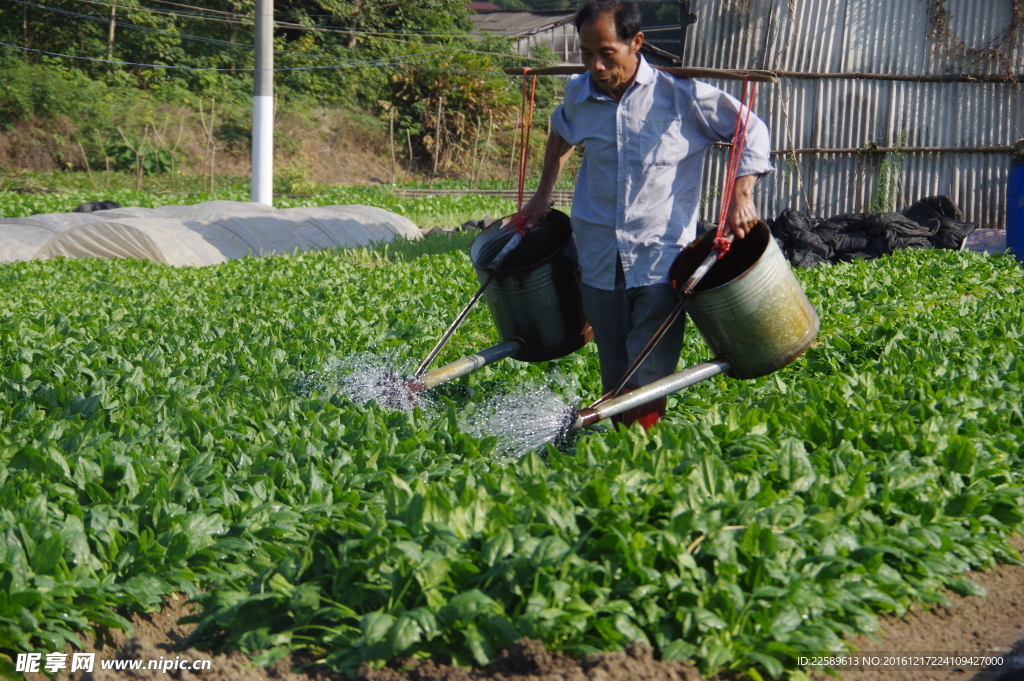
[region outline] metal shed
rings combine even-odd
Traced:
[[[820,216],[862,211],[888,203],[897,210],[926,195],[949,194],[963,209],[968,219],[988,228],[1005,225],[1006,187],[1013,142],[1024,136],[1024,18],[1015,14],[1012,0],[695,0],[688,4],[699,20],[687,34],[683,63],[707,67],[775,70],[784,78],[778,86],[761,88],[755,110],[771,125],[777,173],[759,184],[758,203],[763,215],[775,215],[788,205]],[[727,149],[718,147],[710,154],[704,177],[704,219],[716,217],[715,195],[727,161]],[[712,83],[738,96],[740,85],[727,80]]]
[[[546,45],[565,62],[580,62],[578,34],[572,22],[575,12],[534,10],[530,11],[508,10],[480,11],[470,16],[476,31],[503,35],[515,40],[517,53],[529,55],[532,48],[541,44]]]

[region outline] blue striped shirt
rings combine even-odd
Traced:
[[[589,73],[571,77],[566,85],[564,101],[551,116],[552,130],[572,145],[585,144],[585,152],[575,188],[571,214],[583,282],[598,289],[614,290],[616,256],[621,258],[627,288],[667,283],[670,266],[683,247],[695,238],[703,168],[707,148],[717,141],[731,141],[740,107],[739,101],[721,90],[695,80],[678,78],[650,66],[642,55],[634,82],[618,103],[592,85]],[[769,132],[765,123],[752,114],[738,176],[771,173]]]

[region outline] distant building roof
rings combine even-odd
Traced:
[[[495,33],[512,36],[528,35],[540,31],[571,22],[576,12],[556,11],[540,11],[500,10],[479,12],[470,17],[477,31]]]
[[[497,5],[491,2],[469,2],[466,6],[469,10],[478,12],[483,11],[498,11],[501,9]]]

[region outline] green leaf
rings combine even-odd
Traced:
[[[392,656],[400,656],[423,638],[424,631],[416,618],[403,614],[392,625],[388,634],[388,643]]]
[[[581,498],[586,505],[593,508],[605,508],[611,503],[611,493],[607,482],[601,478],[595,478],[589,482],[583,489],[581,493]]]
[[[372,645],[386,639],[395,621],[395,617],[389,614],[378,611],[365,614],[360,622],[360,630],[363,632],[367,645]]]
[[[959,435],[955,435],[950,438],[945,454],[946,465],[952,472],[968,475],[973,471],[977,458],[974,443],[968,438]]]
[[[0,676],[13,681],[20,681],[25,678],[22,673],[16,671],[16,666],[12,659],[5,654],[0,654]]]
[[[37,574],[44,575],[50,575],[63,555],[64,545],[62,534],[54,533],[40,542],[37,546],[33,554],[32,565],[33,569]]]
[[[981,503],[982,499],[981,495],[971,494],[961,494],[949,500],[945,507],[945,513],[951,516],[958,517],[971,514],[977,506]]]
[[[726,629],[729,625],[720,617],[707,609],[701,608],[693,608],[691,611],[695,622],[704,626],[714,629]]]
[[[791,606],[787,607],[783,607],[779,613],[773,618],[770,628],[773,635],[779,637],[783,636],[797,629],[803,622],[802,616],[796,608]]]
[[[561,562],[571,550],[570,546],[558,536],[550,536],[542,539],[539,543],[534,551],[531,559],[534,564],[541,567],[555,565]]]
[[[696,646],[682,639],[675,639],[666,646],[661,649],[661,659],[665,662],[669,662],[679,660],[690,660],[697,652]]]
[[[785,672],[785,666],[781,661],[772,656],[760,653],[747,651],[744,655],[753,662],[760,665],[767,673],[772,678],[781,678]]]
[[[484,544],[481,550],[481,559],[486,566],[492,567],[500,560],[511,554],[515,548],[511,532],[507,530],[502,530],[497,534],[489,538]]]
[[[496,605],[493,600],[477,589],[473,589],[457,595],[449,601],[448,605],[444,607],[439,615],[439,621],[443,621],[445,626],[450,626],[451,622],[459,621],[465,623],[471,622],[484,613],[495,612]]]
[[[477,666],[486,666],[493,659],[494,651],[488,640],[484,637],[474,624],[470,623],[461,631],[466,645],[471,654],[473,659]]]
[[[814,482],[816,477],[802,442],[793,438],[782,441],[777,463],[779,475],[786,485],[786,489],[793,492],[803,492],[808,490]]]
[[[425,608],[416,608],[406,612],[401,616],[414,620],[419,626],[423,641],[432,639],[440,634],[440,628],[433,612]]]
[[[547,467],[542,459],[534,452],[530,452],[520,459],[518,466],[524,475],[533,476],[546,476],[547,472]]]
[[[987,591],[982,585],[968,579],[956,578],[948,581],[946,585],[950,590],[962,596],[968,596],[987,597]]]

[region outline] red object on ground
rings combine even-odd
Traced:
[[[617,424],[621,423],[628,427],[635,423],[640,423],[645,431],[649,431],[660,419],[664,415],[667,405],[667,398],[663,397],[618,414],[612,417],[612,422]],[[623,392],[632,392],[628,390]]]

